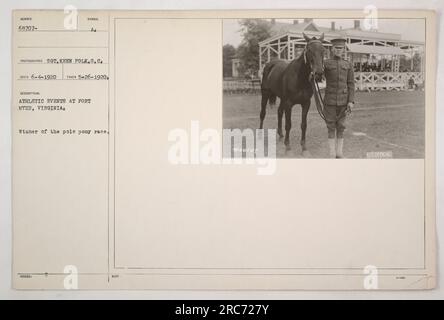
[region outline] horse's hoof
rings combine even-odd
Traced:
[[[311,157],[311,153],[307,150],[303,150],[302,152],[302,156],[307,158]]]
[[[291,146],[289,144],[285,144],[286,150],[286,151],[290,151],[291,150]]]
[[[264,133],[263,129],[259,129],[259,131],[257,131],[257,137],[259,140],[263,140],[264,134]]]

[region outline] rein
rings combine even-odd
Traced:
[[[324,102],[322,97],[320,91],[318,84],[315,80],[313,76],[310,82],[311,83],[315,98],[315,102],[316,104],[317,110],[321,118],[325,121],[326,121],[326,119],[324,111]]]
[[[324,103],[318,84],[315,79],[313,69],[311,63],[308,63],[308,64],[310,68],[309,81],[312,87],[314,93],[317,110],[321,118],[325,121],[326,121],[326,119],[324,111]],[[322,42],[318,40],[314,40],[309,42],[308,42],[305,49],[304,50],[303,54],[304,60],[305,65],[307,65],[307,58],[306,54],[307,50],[306,49],[310,42]]]
[[[318,113],[323,120],[326,121],[326,119],[324,111],[324,106],[325,106],[318,84],[315,79],[313,69],[311,64],[309,61],[308,65],[310,68],[309,81],[312,87],[315,98],[315,101]],[[306,48],[305,47],[303,54],[304,58],[304,62],[307,66],[307,62],[306,49],[308,45],[311,41],[307,43]],[[346,109],[344,109],[337,118],[338,119],[342,118],[344,116]],[[320,40],[313,40],[313,42],[318,41]]]
[[[325,107],[324,101],[320,92],[320,90],[318,84],[313,77],[310,82],[314,93],[317,110],[321,118],[325,121],[326,121],[326,119],[324,111],[324,105]],[[345,109],[335,118],[340,119],[344,116],[347,111],[347,109]]]

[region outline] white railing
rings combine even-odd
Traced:
[[[416,88],[422,88],[424,81],[424,73],[420,72],[355,72],[355,86],[356,90],[365,91],[376,91],[396,90],[398,91],[410,89],[409,80],[412,79]],[[223,80],[223,89],[224,93],[260,93],[260,79],[255,79],[251,80]],[[322,90],[323,83],[320,83],[319,85]]]
[[[259,79],[254,79],[252,80],[224,80],[223,83],[223,91],[226,93],[256,93],[260,92],[261,88]]]
[[[424,76],[422,72],[355,72],[355,85],[357,90],[365,91],[397,90],[397,91],[410,89],[409,81],[412,77],[414,83],[416,87],[422,87],[424,80]]]

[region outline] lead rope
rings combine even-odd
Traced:
[[[324,101],[320,92],[320,89],[317,82],[316,82],[312,69],[311,64],[309,64],[310,68],[309,82],[311,83],[315,98],[315,101],[318,113],[323,120],[326,121],[325,113],[324,112],[324,105],[325,107]],[[337,118],[337,119],[341,119],[345,114],[347,109],[344,109]],[[305,48],[303,53],[304,59],[304,63],[307,64],[306,52]]]
[[[314,78],[314,76],[312,76],[311,79],[311,83],[315,98],[315,102],[316,104],[317,110],[321,118],[325,121],[326,121],[326,118],[324,112],[324,102],[322,97],[320,91],[318,84]]]
[[[324,121],[326,121],[324,110],[324,106],[325,106],[322,96],[320,92],[320,89],[317,82],[313,79],[312,79],[311,83],[313,88],[317,110],[319,114]],[[347,107],[335,118],[338,120],[345,116],[347,111]]]
[[[315,79],[312,69],[311,64],[309,64],[310,68],[309,82],[311,83],[315,98],[315,101],[318,113],[323,120],[326,121],[325,115],[324,112],[324,102],[322,97],[320,91],[319,87]],[[306,52],[305,48],[303,54],[304,59],[304,63],[307,64]]]

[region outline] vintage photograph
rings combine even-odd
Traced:
[[[10,126],[10,193],[6,199],[10,206],[9,268],[7,284],[16,291],[123,290],[229,292],[366,291],[425,290],[437,287],[437,249],[444,247],[436,243],[435,123],[435,108],[442,99],[435,97],[437,76],[436,13],[429,10],[376,10],[378,18],[369,19],[364,10],[163,10],[77,10],[71,7],[66,10],[11,10],[9,50],[10,94],[7,104]],[[175,314],[188,314],[184,305]]]
[[[321,19],[295,18],[291,19],[224,19],[223,24],[223,129],[239,129],[276,129],[276,158],[307,158],[424,159],[425,123],[425,19]]]

